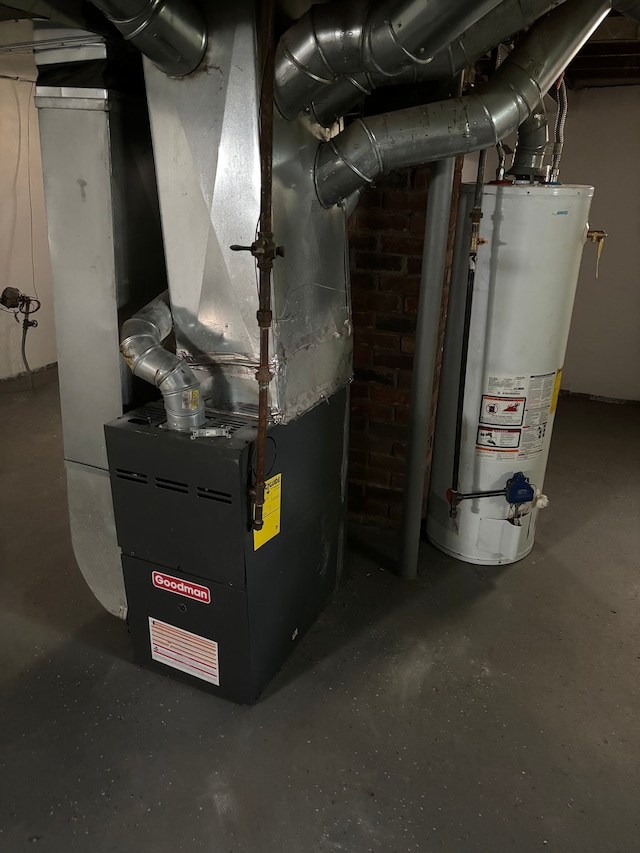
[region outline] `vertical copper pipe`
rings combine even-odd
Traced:
[[[263,511],[265,491],[265,469],[266,439],[269,399],[269,385],[273,377],[269,362],[269,339],[272,322],[271,299],[271,278],[275,248],[273,239],[272,201],[273,125],[274,67],[274,1],[270,0],[262,6],[264,16],[261,22],[263,68],[260,105],[260,132],[261,196],[259,230],[254,252],[259,270],[259,305],[257,316],[260,333],[260,363],[256,375],[259,386],[258,415],[258,431],[256,441],[256,453],[255,482],[251,491],[253,502],[253,529],[260,530],[263,526]]]

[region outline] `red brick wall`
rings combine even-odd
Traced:
[[[351,274],[354,329],[354,381],[352,387],[349,488],[351,516],[354,520],[392,527],[400,520],[411,381],[428,185],[428,166],[422,166],[390,174],[364,193],[350,223]],[[453,223],[450,232],[450,251],[453,238]],[[460,168],[457,172],[456,189],[459,182]],[[444,330],[444,314],[440,324]]]

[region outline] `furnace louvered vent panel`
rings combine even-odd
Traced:
[[[194,489],[196,497],[229,505],[233,504],[233,498],[231,493],[215,489],[210,487],[199,486]],[[154,478],[156,488],[172,492],[175,494],[190,495],[191,488],[188,483],[161,477]],[[149,485],[149,475],[142,473],[120,468],[116,468],[116,477],[121,480],[142,485]]]
[[[205,487],[197,487],[196,491],[197,497],[222,503],[228,504],[232,504],[232,495],[229,493],[219,491]]]
[[[227,429],[231,434],[242,428],[247,426],[247,421],[238,417],[231,417],[218,413],[207,413],[206,427]]]
[[[249,403],[244,403],[240,402],[235,404],[237,409],[238,409],[238,413],[246,417],[254,419],[258,419],[258,408],[257,404]]]
[[[155,483],[157,488],[163,489],[183,494],[189,494],[189,486],[187,483],[181,482],[159,477],[155,477]]]
[[[146,474],[120,468],[116,468],[116,477],[119,479],[135,483],[146,485],[148,482],[148,478]]]

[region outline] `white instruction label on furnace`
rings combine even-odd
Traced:
[[[214,641],[184,630],[149,616],[149,627],[152,659],[178,670],[215,685],[219,686],[218,644]]]

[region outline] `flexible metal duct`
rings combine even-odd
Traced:
[[[457,37],[489,11],[500,4],[502,0],[391,0],[372,6],[369,0],[355,0],[347,4],[314,5],[300,20],[283,35],[277,47],[275,61],[276,103],[281,113],[290,120],[314,99],[320,91],[344,74],[372,73],[393,77],[405,68],[430,62],[434,53]]]
[[[173,77],[182,77],[195,70],[203,58],[207,44],[207,26],[199,8],[189,0],[91,0],[126,38],[166,74]]]
[[[533,110],[529,117],[521,124],[518,130],[518,139],[513,164],[508,173],[518,178],[529,179],[546,178],[547,172],[544,166],[544,160],[548,144],[548,124],[546,110],[542,100],[537,108]]]
[[[204,407],[199,383],[190,367],[176,355],[163,348],[162,342],[172,331],[173,323],[167,290],[123,324],[120,349],[133,374],[156,386],[162,392],[167,418],[167,425],[172,430],[187,431],[204,425]]]
[[[408,83],[454,77],[497,45],[509,39],[516,33],[528,27],[541,17],[565,1],[563,0],[504,0],[501,4],[488,13],[459,37],[437,52],[430,62],[417,64],[402,68],[393,77],[375,71],[357,73],[341,77],[330,86],[325,86],[314,100],[312,106],[316,118],[321,125],[328,127],[346,112],[365,95],[370,93],[377,87],[400,83]]]
[[[318,150],[315,175],[318,197],[323,206],[329,207],[384,172],[490,147],[516,129],[538,105],[542,97],[610,10],[610,0],[566,0],[568,1],[535,25],[483,89],[463,97],[358,120]]]

